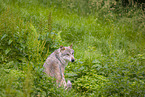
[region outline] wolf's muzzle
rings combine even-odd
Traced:
[[[74,62],[75,60],[76,59],[72,59],[71,62]]]

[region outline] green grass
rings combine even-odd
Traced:
[[[62,0],[50,1],[45,0],[41,1],[39,0],[26,0],[24,1],[20,0],[0,0],[0,52],[1,55],[0,60],[0,96],[25,96],[63,96],[106,96],[104,97],[113,96],[137,96],[142,97],[145,93],[145,70],[144,72],[145,66],[145,29],[144,25],[145,23],[144,12],[140,8],[134,7],[129,7],[123,8],[120,3],[115,1],[111,2],[107,1],[95,1],[91,0],[88,2],[85,0],[76,1],[78,0]],[[73,87],[70,92],[64,91],[64,89],[54,87],[52,83],[53,79],[47,77],[43,72],[43,64],[48,55],[60,46],[60,45],[69,46],[72,42],[75,53],[76,63],[71,63],[66,67],[65,74],[66,80],[71,80]]]

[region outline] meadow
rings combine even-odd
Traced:
[[[132,3],[126,7],[122,6],[121,1],[109,0],[0,0],[0,71],[0,96],[3,97],[47,97],[87,97],[85,96],[94,97],[145,97],[145,14],[143,9],[136,4]],[[71,91],[66,91],[61,87],[57,88],[51,83],[54,79],[47,77],[43,71],[43,65],[46,59],[54,50],[59,48],[61,45],[68,46],[73,43],[74,54],[76,59],[75,63],[71,63],[66,67],[65,74],[66,80],[70,80],[72,83],[72,87]]]

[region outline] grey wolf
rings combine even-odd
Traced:
[[[56,79],[56,83],[57,83],[59,87],[63,85],[66,89],[71,88],[71,83],[69,80],[67,84],[66,83],[64,74],[65,68],[68,64],[69,62],[73,62],[75,61],[74,56],[74,50],[72,48],[72,44],[68,47],[60,46],[60,48],[56,50],[50,55],[48,57],[45,62],[43,66],[44,66],[44,71],[48,76],[55,77]]]

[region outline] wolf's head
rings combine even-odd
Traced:
[[[66,47],[60,46],[60,57],[64,59],[66,61],[74,62],[75,61],[74,56],[74,50],[72,48],[72,44],[68,47]]]

